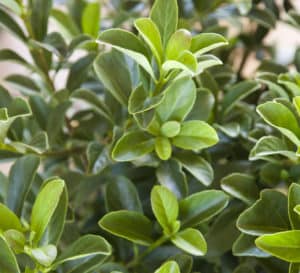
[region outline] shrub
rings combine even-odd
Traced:
[[[299,163],[300,131],[300,74],[294,71],[300,68],[299,50],[292,62],[284,66],[275,62],[274,48],[265,44],[265,37],[280,21],[299,29],[300,19],[291,2],[287,0],[281,5],[269,0],[215,1],[154,0],[150,5],[147,1],[98,1],[70,0],[64,5],[56,5],[50,0],[0,0],[0,22],[3,30],[11,33],[22,43],[30,58],[10,48],[0,49],[0,60],[19,64],[22,70],[6,77],[0,87],[0,159],[12,163],[8,176],[0,172],[0,273],[95,273],[145,272],[166,273],[241,273],[295,273],[300,271],[300,175]],[[246,70],[252,58],[259,62],[258,70],[250,77]]]

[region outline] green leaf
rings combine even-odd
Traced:
[[[294,212],[296,212],[300,217],[300,204],[294,207]]]
[[[110,29],[102,32],[98,38],[99,42],[109,44],[115,49],[128,56],[134,60],[138,64],[155,80],[155,76],[151,66],[147,58],[147,50],[139,39],[133,34],[131,32],[119,29]]]
[[[154,148],[157,155],[161,160],[167,160],[171,157],[172,153],[172,147],[171,143],[169,139],[165,137],[156,137],[155,140],[155,146]]]
[[[87,103],[92,106],[94,110],[102,116],[106,118],[108,121],[112,122],[111,114],[110,111],[107,106],[101,98],[96,95],[97,94],[92,91],[87,89],[76,89],[72,94],[71,98],[79,99],[86,102]]]
[[[223,111],[226,114],[233,108],[235,104],[246,97],[259,89],[260,89],[261,85],[254,81],[248,80],[247,81],[243,81],[232,86],[228,91],[224,97],[222,105]]]
[[[3,5],[18,15],[21,15],[21,8],[19,4],[19,3],[14,0],[2,0],[1,3],[1,5]]]
[[[190,254],[194,256],[201,256],[205,255],[207,251],[207,247],[205,239],[200,231],[192,228],[188,228],[184,230],[175,235],[171,240],[177,247]]]
[[[178,204],[176,196],[167,188],[162,186],[154,186],[151,192],[151,204],[153,212],[156,218],[166,234],[171,234],[176,231],[177,226],[178,228],[178,223],[177,219],[178,215]]]
[[[63,11],[59,9],[53,8],[51,11],[51,16],[56,22],[60,27],[62,29],[63,33],[67,33],[68,36],[72,37],[80,34],[80,32],[77,26],[69,14],[68,14]]]
[[[31,229],[34,233],[34,241],[36,245],[39,242],[43,235],[57,207],[64,189],[65,185],[63,180],[57,179],[48,182],[42,189],[39,193],[36,199],[32,209],[31,220]]]
[[[42,41],[45,37],[47,33],[48,27],[48,21],[50,14],[50,13],[52,6],[52,0],[33,0],[29,3],[31,3],[31,10],[30,17],[32,29],[34,34],[34,38],[39,41]]]
[[[78,239],[69,246],[63,251],[61,255],[60,254],[51,268],[55,268],[59,265],[68,261],[73,261],[79,259],[91,257],[96,256],[99,260],[99,255],[107,256],[111,255],[112,249],[110,245],[103,237],[96,235],[84,235]]]
[[[218,136],[216,132],[210,125],[202,121],[198,121],[188,121],[183,123],[180,132],[177,136],[173,138],[172,143],[176,146],[188,150],[199,150],[205,148],[210,147],[214,145],[219,141]]]
[[[26,242],[26,238],[24,234],[21,232],[15,229],[10,229],[4,232],[4,236],[10,248],[17,254],[21,253],[24,251],[24,247]]]
[[[270,254],[267,253],[263,251],[256,247],[255,242],[255,240],[257,237],[242,233],[241,233],[237,240],[234,243],[232,247],[232,251],[235,256],[242,257],[247,257],[245,256],[254,257],[258,257],[263,258],[270,257]]]
[[[19,269],[17,261],[15,256],[7,244],[4,238],[0,236],[0,250],[1,248],[0,255],[0,263],[1,273],[20,273],[20,269]]]
[[[179,122],[183,120],[191,110],[194,104],[196,97],[196,87],[193,81],[190,77],[184,77],[174,81],[166,88],[165,92],[165,96],[163,100],[156,109],[159,119],[163,122],[174,120]]]
[[[197,56],[199,56],[221,46],[228,45],[227,41],[222,35],[214,33],[202,33],[193,37],[191,43],[191,48],[190,50]]]
[[[242,264],[240,265],[235,269],[233,273],[256,273],[256,272],[253,268],[251,264],[247,265],[249,264]]]
[[[239,199],[243,201],[247,204],[251,204],[255,201],[256,201],[259,195],[259,190],[255,182],[255,178],[253,176],[245,174],[239,173],[233,173],[221,179],[221,188],[226,192],[234,197]]]
[[[37,170],[39,166],[40,160],[37,156],[33,155],[28,155],[17,159],[10,170],[7,197],[7,206],[19,216],[21,217],[24,204],[27,196],[31,188],[32,183],[35,177]]]
[[[174,193],[177,197],[178,198],[182,198],[187,196],[188,190],[188,186],[184,172],[181,170],[181,166],[180,165],[176,160],[170,159],[170,160],[163,162],[162,161],[156,171],[156,176],[160,184],[167,188]]]
[[[213,170],[210,164],[205,160],[201,157],[197,155],[189,153],[178,153],[180,154],[176,154],[176,159],[178,159],[184,168],[194,176],[198,181],[202,183],[206,186],[208,186],[212,183],[214,176]]]
[[[178,60],[180,56],[181,56],[183,52],[190,49],[192,38],[192,36],[190,32],[184,29],[179,29],[173,34],[168,42],[166,50],[166,58],[169,60]]]
[[[7,29],[18,38],[23,41],[26,41],[26,37],[22,29],[19,25],[8,13],[1,9],[0,10],[0,25],[1,25]]]
[[[20,90],[23,94],[27,95],[31,95],[29,94],[40,92],[40,89],[33,80],[29,77],[19,74],[12,74],[5,78],[5,82],[6,81],[13,85]]]
[[[171,138],[177,136],[179,134],[181,127],[180,123],[176,121],[170,121],[166,122],[162,125],[160,130],[162,135],[168,138]]]
[[[94,62],[94,69],[99,79],[118,102],[127,107],[127,102],[132,89],[130,73],[129,72],[128,67],[122,54],[118,53],[118,52],[114,50],[108,53],[104,53],[99,55]],[[117,77],[113,76],[116,74],[119,76]]]
[[[35,260],[40,264],[46,267],[49,267],[53,262],[56,258],[57,254],[57,248],[53,245],[48,245],[37,248],[36,248],[28,250],[29,253],[33,258]]]
[[[152,229],[152,224],[150,220],[142,214],[134,211],[128,211],[122,210],[120,211],[110,212],[103,217],[99,222],[100,227],[109,232],[115,235],[136,243],[143,245],[149,245],[153,241],[151,237]]]
[[[269,124],[277,129],[294,143],[298,146],[300,146],[300,139],[299,141],[300,133],[300,128],[297,120],[295,116],[288,107],[280,103],[276,102],[267,102],[262,104],[257,107],[257,111],[264,120]]]
[[[290,231],[280,232],[272,234],[263,235],[256,239],[255,244],[264,251],[271,254],[276,257],[285,261],[297,263],[300,262],[300,256],[299,252],[300,248],[300,230],[292,230]]]
[[[300,87],[298,77],[299,79],[299,74],[291,75],[293,74],[284,73],[286,74],[280,74],[278,78],[278,83],[282,84],[289,90],[293,97],[294,96],[299,96],[300,94]]]
[[[95,38],[97,37],[99,29],[100,17],[100,11],[101,7],[99,1],[95,1],[91,2],[88,2],[85,7],[82,14],[81,23],[83,32],[90,35]]]
[[[294,209],[299,203],[300,205],[300,185],[295,183],[294,183],[289,187],[288,198],[288,213],[290,222],[292,229],[300,229],[300,215],[295,212]]]
[[[238,228],[243,232],[250,235],[259,235],[281,231],[288,230],[289,228],[289,221],[287,211],[287,198],[281,193],[277,191],[273,190],[263,190],[260,195],[260,199],[256,201],[253,205],[244,211],[239,217],[237,223]]]
[[[227,195],[221,191],[217,190],[205,190],[207,191],[202,191],[198,193],[193,194],[186,198],[180,201],[179,205],[180,213],[179,212],[181,222],[183,227],[192,227],[197,225],[203,222],[208,220],[214,216],[219,213],[227,206],[229,199]]]
[[[152,109],[159,105],[162,101],[164,97],[164,94],[160,94],[153,96],[149,96],[149,91],[146,91],[142,84],[138,86],[138,87],[131,92],[129,99],[128,106],[128,110],[130,114],[136,114],[144,112]]]
[[[249,12],[248,16],[262,26],[269,29],[270,28],[274,28],[276,25],[276,16],[268,9],[259,9],[255,7]]]
[[[137,131],[139,132],[130,132],[124,135],[118,140],[113,149],[112,154],[112,158],[117,161],[131,161],[143,156],[153,151],[154,147],[154,139],[152,138],[147,134]]]
[[[290,151],[285,141],[280,138],[273,136],[264,136],[256,142],[255,146],[252,149],[250,153],[249,158],[250,160],[254,160],[263,159],[269,156],[277,155],[281,155],[289,158],[294,161],[298,159],[294,151]]]
[[[22,225],[18,217],[14,213],[13,211],[12,211],[4,205],[0,203],[0,229],[3,233],[5,231],[15,229],[13,230],[23,231]]]
[[[156,0],[151,10],[150,16],[151,18],[157,26],[160,32],[162,40],[163,48],[165,48],[172,34],[176,31],[178,22],[178,10],[177,1],[175,0]]]
[[[154,22],[149,18],[140,18],[136,20],[135,20],[134,24],[137,29],[142,37],[148,45],[153,53],[159,65],[160,64],[161,64],[163,57],[163,49],[162,42],[159,30],[158,29]]]
[[[125,210],[137,211],[142,213],[143,211],[140,199],[136,188],[134,184],[129,180],[125,177],[119,176],[107,184],[105,193],[106,205],[108,211]]]
[[[180,270],[178,264],[174,261],[167,261],[169,262],[165,262],[160,268],[155,271],[155,273],[180,273]]]
[[[289,273],[298,273],[300,268],[300,264],[298,263],[290,263],[289,269]]]

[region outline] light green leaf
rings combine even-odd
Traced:
[[[182,53],[190,49],[192,38],[192,36],[190,32],[184,29],[179,29],[173,34],[168,42],[166,50],[166,58],[169,60],[178,60]]]
[[[151,192],[151,204],[153,212],[156,218],[166,234],[171,234],[177,230],[173,230],[178,227],[178,223],[177,219],[178,215],[178,204],[176,196],[167,188],[162,186],[154,186]]]
[[[296,212],[300,217],[300,204],[294,207],[294,212]]]
[[[4,236],[10,248],[17,254],[21,253],[24,251],[24,247],[26,242],[26,239],[25,234],[15,229],[10,229],[4,232]]]
[[[194,256],[202,256],[206,254],[207,250],[207,245],[205,239],[200,231],[192,228],[188,228],[176,234],[171,240],[177,247],[190,254]]]
[[[189,153],[180,153],[176,154],[176,159],[178,159],[184,168],[194,176],[198,181],[202,183],[206,186],[208,186],[212,183],[214,176],[213,170],[210,164],[205,160],[201,157],[197,155]]]
[[[143,211],[140,199],[136,188],[134,184],[129,180],[125,177],[121,176],[117,176],[114,180],[109,182],[106,187],[105,196],[106,202],[106,206],[108,209],[108,211],[125,210],[130,210],[140,212],[142,213]]]
[[[134,211],[128,211],[122,210],[120,211],[110,212],[103,217],[99,222],[100,227],[109,232],[115,235],[136,243],[143,245],[149,245],[153,241],[151,237],[152,229],[152,224],[150,220],[142,214]]]
[[[32,183],[35,177],[36,173],[39,166],[40,160],[37,156],[33,155],[28,155],[17,159],[10,170],[7,197],[7,206],[19,216],[21,217],[24,204],[29,191],[30,191]]]
[[[198,56],[199,56],[210,51],[214,49],[228,44],[227,40],[221,35],[220,34],[212,33],[202,33],[193,37],[191,43],[191,51]]]
[[[239,217],[237,223],[237,227],[243,232],[250,235],[255,235],[255,236],[264,234],[273,233],[279,231],[289,230],[288,208],[286,196],[279,192],[274,190],[263,190],[260,195],[260,199],[256,201],[253,205],[244,211]]]
[[[1,248],[0,255],[0,263],[1,273],[20,273],[20,269],[19,269],[17,261],[15,256],[9,247],[4,238],[0,236],[0,250]]]
[[[18,2],[14,0],[2,0],[0,5],[3,5],[18,15],[22,14],[21,13],[21,8]]]
[[[239,199],[243,201],[248,204],[252,204],[258,198],[259,194],[259,190],[255,182],[255,178],[253,176],[245,174],[239,173],[233,173],[229,175],[228,175],[221,180],[221,188],[226,192],[234,197]]]
[[[153,21],[149,18],[140,18],[136,20],[135,20],[134,24],[137,29],[142,37],[146,42],[150,48],[154,55],[159,65],[161,64],[163,57],[163,48],[160,33],[157,27]]]
[[[122,136],[116,143],[112,152],[112,158],[117,161],[132,161],[153,151],[154,147],[154,139],[149,135],[143,132],[138,131],[136,132],[130,132]]]
[[[34,234],[34,243],[36,244],[40,241],[57,207],[64,189],[65,185],[63,180],[57,179],[48,182],[42,189],[39,193],[36,199],[32,209],[31,220],[31,229]]]
[[[198,193],[193,194],[186,198],[180,201],[179,205],[180,213],[179,212],[181,222],[183,227],[192,227],[197,225],[211,218],[222,211],[226,207],[228,203],[229,199],[227,195],[221,191],[217,190],[205,190],[207,191],[202,191]]]
[[[201,121],[188,121],[183,123],[180,132],[177,136],[173,138],[172,143],[176,146],[188,150],[198,150],[209,147],[214,145],[219,141],[218,136],[216,132],[210,125],[205,122]]]
[[[191,110],[194,104],[196,97],[196,87],[193,81],[190,77],[184,77],[174,81],[166,88],[165,92],[165,96],[163,100],[156,109],[158,116],[163,123],[167,121],[175,120],[179,122],[183,120]]]
[[[170,261],[165,263],[160,267],[160,268],[155,271],[155,273],[180,273],[180,270],[178,264],[174,261]]]
[[[84,8],[82,15],[81,22],[83,32],[90,35],[95,38],[97,37],[100,26],[100,11],[101,7],[99,1],[94,1],[92,2],[88,2]]]
[[[197,70],[195,74],[196,75],[198,75],[208,68],[218,65],[219,65],[223,64],[221,60],[217,57],[213,55],[208,55],[208,54],[206,55],[202,55],[199,57],[198,58],[198,65]]]
[[[298,81],[297,78],[299,78],[299,74],[290,74],[286,73],[284,74],[280,74],[278,78],[278,83],[282,84],[290,91],[293,96],[300,96],[300,86]]]
[[[262,104],[257,107],[257,111],[264,120],[269,124],[277,129],[294,143],[298,146],[300,146],[300,139],[299,141],[300,133],[300,128],[297,120],[293,113],[289,108],[282,104],[277,102],[267,102]]]
[[[165,137],[156,137],[155,140],[155,151],[158,157],[162,160],[167,160],[171,157],[172,153],[172,147],[171,143],[169,139]]]
[[[297,96],[293,98],[293,104],[295,107],[297,111],[298,115],[300,115],[300,96]]]
[[[18,217],[14,213],[13,211],[12,211],[4,205],[0,203],[0,230],[4,232],[5,231],[9,230],[14,229],[14,230],[23,231],[22,225]]]
[[[55,268],[59,265],[68,261],[73,261],[79,259],[91,257],[96,256],[99,260],[99,255],[107,256],[111,255],[112,249],[110,245],[103,237],[96,235],[84,235],[78,239],[69,246],[63,251],[61,255],[60,254],[51,268]]]
[[[269,253],[278,258],[288,262],[292,262],[296,263],[300,262],[300,230],[291,230],[289,231],[279,232],[277,233],[264,235],[257,238],[255,242],[257,246],[267,253]]]
[[[288,195],[288,213],[290,222],[292,229],[300,229],[300,216],[294,209],[299,203],[300,205],[300,185],[295,183],[294,183],[290,185]]]
[[[156,0],[151,10],[150,16],[151,18],[157,26],[160,32],[162,40],[163,48],[165,48],[172,34],[176,31],[177,27],[178,19],[178,8],[177,1],[175,0]]]
[[[63,33],[67,33],[68,36],[72,37],[80,34],[80,32],[77,26],[69,14],[59,9],[53,8],[51,11],[51,17],[57,22],[61,29],[62,29]]]
[[[37,261],[40,264],[46,267],[49,267],[53,262],[56,258],[57,254],[57,248],[53,245],[48,245],[41,247],[27,250],[28,253],[29,251],[29,255],[33,257],[33,259]]]

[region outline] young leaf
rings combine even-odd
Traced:
[[[280,232],[261,236],[254,241],[258,247],[276,257],[285,261],[297,263],[300,262],[300,230],[292,230],[288,231]]]
[[[166,50],[166,58],[169,60],[177,60],[181,56],[184,51],[189,50],[191,45],[192,37],[190,32],[184,29],[179,29],[173,34],[168,42]]]
[[[88,2],[85,7],[83,11],[81,22],[83,32],[95,38],[97,37],[99,29],[100,17],[100,3],[99,1],[96,1],[92,2]]]
[[[27,195],[31,188],[32,183],[35,177],[36,172],[39,166],[40,160],[37,156],[33,155],[28,155],[20,158],[16,160],[10,171],[9,178],[8,190],[7,195],[7,206],[19,216],[22,216],[22,211]]]
[[[153,21],[149,18],[140,18],[136,20],[135,21],[135,26],[152,51],[159,65],[160,64],[161,64],[163,56],[163,48],[160,33],[157,27]]]
[[[202,33],[198,35],[197,35],[192,38],[191,45],[191,51],[198,56],[208,52],[209,51],[222,46],[227,45],[229,45],[227,41],[222,35],[214,33]]]
[[[177,1],[175,0],[156,0],[151,10],[150,18],[151,16],[151,18],[157,26],[160,32],[162,40],[163,47],[165,48],[172,34],[176,31],[177,27],[178,19],[178,8]]]
[[[36,245],[39,242],[43,235],[53,215],[58,204],[64,189],[65,185],[63,180],[55,179],[56,180],[49,181],[42,189],[39,193],[36,199],[32,209],[31,220],[31,229],[34,233],[34,241]]]
[[[128,211],[122,210],[120,211],[110,212],[103,217],[99,222],[100,227],[109,232],[115,235],[136,243],[143,245],[149,245],[153,241],[151,237],[152,229],[152,224],[150,220],[142,214],[134,211]]]
[[[155,151],[158,157],[162,160],[167,160],[171,157],[172,153],[172,147],[171,143],[169,139],[165,137],[156,137],[155,140]]]
[[[158,115],[161,121],[164,122],[173,120],[179,122],[183,120],[191,110],[194,104],[196,97],[196,87],[193,81],[190,77],[184,77],[174,81],[169,85],[165,91],[165,96],[163,100],[156,109]]]
[[[4,238],[0,236],[0,250],[1,248],[0,255],[0,263],[1,273],[20,273],[20,270],[15,256],[7,244]]]
[[[154,139],[152,138],[148,135],[142,132],[131,132],[122,136],[115,145],[115,146],[112,152],[112,158],[117,161],[132,161],[153,151],[154,147]]]
[[[4,232],[5,231],[15,229],[13,230],[23,231],[22,225],[18,217],[8,208],[4,205],[0,203],[0,231]]]
[[[269,124],[277,129],[294,143],[298,146],[300,146],[300,139],[299,141],[300,133],[300,128],[297,120],[294,114],[290,110],[289,108],[282,104],[277,102],[267,102],[262,104],[257,107],[257,111],[264,120]]]
[[[180,201],[179,205],[180,213],[179,212],[181,222],[183,227],[192,227],[197,225],[211,218],[223,210],[227,206],[229,199],[227,195],[221,191],[217,190],[205,190],[207,191],[202,191],[198,193],[193,194],[184,199]]]
[[[162,186],[155,186],[151,192],[151,204],[153,212],[156,218],[164,230],[164,232],[168,234],[172,234],[175,230],[174,230],[178,225],[177,216],[178,218],[178,204],[176,196],[167,188]]]
[[[196,229],[190,228],[188,228],[176,234],[171,240],[177,247],[190,254],[194,256],[201,256],[205,255],[207,251],[207,247],[205,239],[200,231]]]
[[[155,271],[155,273],[180,273],[180,270],[178,264],[174,261],[170,261],[165,263],[160,267],[160,268]]]
[[[47,245],[39,248],[29,249],[28,251],[30,256],[32,256],[34,260],[35,260],[40,264],[46,267],[49,267],[53,262],[56,258],[57,254],[57,248],[53,245]]]
[[[18,15],[21,15],[21,8],[18,2],[14,0],[2,0],[1,3],[3,5]]]
[[[201,121],[188,121],[183,123],[180,132],[177,136],[173,138],[172,143],[176,146],[188,150],[198,150],[212,146],[217,143],[219,139],[217,134],[215,130],[209,125],[205,122]]]

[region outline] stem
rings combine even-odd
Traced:
[[[140,262],[148,255],[154,250],[165,242],[169,240],[169,236],[163,235],[156,241],[152,244],[143,252],[142,253],[127,264],[127,268],[131,268],[138,264]]]

